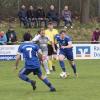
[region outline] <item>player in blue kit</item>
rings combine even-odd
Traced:
[[[71,38],[67,35],[66,36],[66,31],[64,30],[62,30],[59,35],[57,35],[56,34],[55,39],[59,45],[59,55],[58,59],[59,57],[59,62],[63,72],[59,75],[64,74],[67,76],[69,75],[66,71],[65,64],[64,63],[64,59],[67,58],[73,70],[75,76],[77,76],[76,67],[73,56],[73,52],[72,47],[73,49],[72,42]]]
[[[42,80],[50,89],[51,92],[56,91],[52,84],[51,84],[47,78],[43,76],[41,70],[40,65],[41,67],[40,60],[40,59],[44,59],[42,55],[42,53],[38,46],[38,45],[35,44],[30,42],[31,38],[31,35],[27,33],[25,34],[24,35],[24,40],[25,42],[19,46],[18,53],[16,59],[16,70],[18,67],[19,62],[20,58],[20,56],[22,53],[25,60],[25,65],[23,69],[22,67],[22,69],[19,73],[19,78],[31,84],[33,88],[34,91],[36,88],[36,81],[31,80],[27,75],[31,74],[29,73],[33,73],[33,74],[38,76],[38,78]]]

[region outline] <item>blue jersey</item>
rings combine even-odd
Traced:
[[[24,43],[20,45],[18,51],[20,53],[22,53],[25,60],[25,67],[28,69],[35,69],[40,67],[40,62],[37,55],[39,49],[38,45],[31,43]]]
[[[61,46],[67,46],[69,42],[73,41],[72,40],[69,36],[65,36],[65,38],[63,39],[61,39],[60,35],[56,35],[55,38],[55,39],[59,45],[60,46],[60,51],[66,52],[70,52],[71,51],[72,53],[72,48],[64,48],[66,49],[61,48]]]

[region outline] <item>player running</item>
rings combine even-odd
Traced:
[[[39,56],[41,60],[42,58],[42,53],[38,46],[39,45],[33,44],[35,43],[30,42],[31,38],[31,35],[27,33],[23,35],[25,36],[23,37],[25,42],[19,46],[18,53],[16,59],[16,68],[17,70],[20,58],[20,54],[23,54],[23,56],[25,60],[25,67],[23,68],[22,69],[19,73],[19,78],[22,79],[22,80],[27,82],[31,84],[33,88],[34,91],[36,88],[36,81],[34,81],[27,77],[27,75],[31,74],[29,73],[33,73],[33,74],[38,76],[38,78],[42,80],[50,89],[51,93],[52,92],[56,91],[52,84],[51,84],[47,78],[43,76],[41,70],[40,66],[41,66],[39,58]]]
[[[33,42],[39,43],[38,44],[42,52],[45,59],[43,59],[42,63],[47,75],[51,73],[50,72],[48,66],[48,42],[50,42],[49,38],[46,36],[45,37],[45,32],[44,28],[41,28],[38,35],[33,38],[32,41]]]
[[[77,76],[76,66],[73,58],[73,52],[72,47],[73,49],[72,42],[71,38],[67,35],[66,36],[66,31],[64,30],[62,30],[59,35],[56,35],[55,38],[58,43],[60,48],[59,51],[59,62],[63,72],[61,73],[64,74],[67,76],[68,76],[68,72],[67,74],[66,70],[64,62],[64,59],[67,58],[73,70],[75,76]]]

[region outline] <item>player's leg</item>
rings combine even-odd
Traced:
[[[73,56],[73,52],[70,52],[66,54],[67,60],[68,58],[69,63],[71,66],[76,77],[77,75],[76,64],[75,64]]]
[[[42,75],[42,72],[40,68],[37,69],[33,71],[35,71],[35,74],[37,74],[38,78],[44,82],[50,89],[50,91],[53,91],[51,92],[56,91],[54,87],[48,79]]]
[[[66,71],[64,60],[65,56],[62,54],[60,54],[59,57],[59,63],[63,72],[67,72]]]
[[[24,68],[20,70],[19,74],[19,78],[29,83],[31,83],[31,80],[27,77],[28,73],[29,75],[31,71],[25,68]]]
[[[50,69],[51,73],[53,71],[52,64],[52,55],[50,56],[48,56],[48,65]]]
[[[54,64],[52,65],[53,71],[56,71],[55,63],[57,63],[55,62],[57,58],[57,52],[56,52],[54,50],[52,51],[52,63]],[[57,45],[55,44],[55,49],[56,49],[56,51],[57,51]],[[52,49],[54,49],[52,48]]]
[[[49,66],[51,73],[53,71],[55,66],[53,64],[53,58],[52,60],[53,50],[52,45],[49,45],[48,43],[48,66]]]
[[[73,70],[75,76],[78,77],[76,66],[75,61],[73,60],[69,60],[69,62]]]
[[[44,58],[43,61],[43,65],[46,72],[46,74],[50,74],[49,68],[48,67],[48,58],[47,54],[48,56],[48,51],[46,52],[45,50],[43,53]]]
[[[33,71],[30,69],[22,68],[24,69],[20,70],[19,74],[19,78],[22,79],[22,80],[27,82],[31,84],[33,88],[34,91],[36,88],[36,81],[34,81],[27,77],[27,75],[28,75]]]

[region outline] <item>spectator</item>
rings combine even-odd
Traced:
[[[95,28],[97,29],[93,32],[92,37],[92,41],[91,39],[92,43],[98,43],[100,35],[100,31],[99,28]]]
[[[5,45],[7,43],[7,39],[6,35],[2,30],[0,33],[0,45]]]
[[[63,11],[62,12],[62,17],[65,23],[65,27],[66,29],[69,23],[72,29],[73,28],[72,23],[72,16],[71,12],[68,8],[68,6],[65,6]]]
[[[31,28],[34,22],[36,28],[37,24],[36,15],[36,12],[33,7],[34,6],[30,6],[28,12],[27,10],[27,15],[29,23],[29,27]]]
[[[51,4],[50,9],[47,14],[47,19],[48,17],[49,21],[53,21],[57,22],[57,26],[59,26],[60,20],[59,19],[59,15],[55,10],[54,5],[52,5]]]
[[[7,32],[6,31],[7,41],[8,44],[12,44],[17,42],[17,38],[15,30],[13,28],[9,28]]]
[[[45,27],[46,25],[46,18],[44,10],[42,7],[38,7],[38,8],[36,12],[37,19],[38,23],[38,27],[40,27],[42,22],[44,22],[45,23]]]
[[[18,13],[18,15],[20,22],[22,22],[27,29],[28,25],[27,12],[26,7],[23,5],[22,5],[21,9]]]

